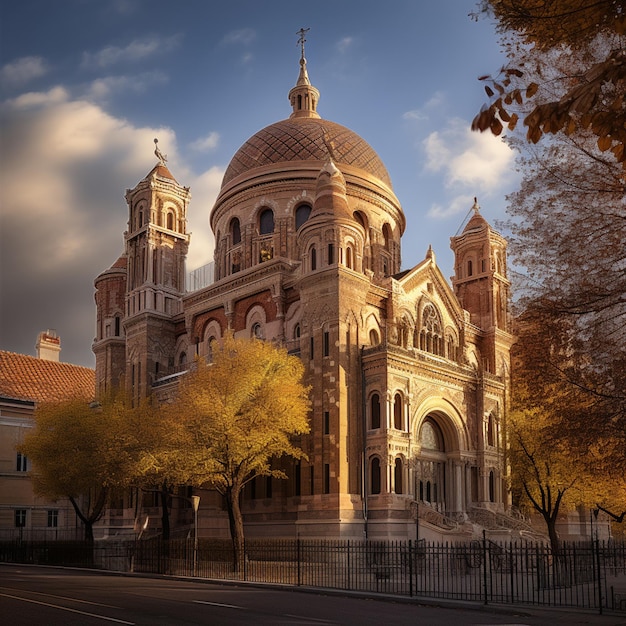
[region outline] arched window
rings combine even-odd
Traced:
[[[114,316],[114,333],[115,337],[120,336],[121,328],[121,319],[119,315]]]
[[[467,276],[469,277],[473,275],[473,265],[472,260],[468,260],[467,263]]]
[[[272,209],[265,209],[260,213],[259,220],[259,231],[261,235],[270,234],[274,232],[274,217]]]
[[[374,393],[371,397],[370,404],[370,412],[371,416],[370,423],[372,429],[379,429],[381,425],[380,397],[378,393]]]
[[[168,212],[167,217],[167,229],[170,230],[174,230],[174,215],[172,212]]]
[[[494,422],[493,415],[490,414],[488,419],[487,430],[487,441],[488,445],[493,446],[495,445]]]
[[[316,255],[317,257],[316,249],[313,245],[310,250],[311,270],[316,270],[317,262]]]
[[[207,340],[207,362],[210,363],[213,361],[213,354],[214,342],[216,341],[216,337],[214,336],[209,336]]]
[[[389,225],[390,224],[385,223],[383,226],[383,230],[384,244],[385,250],[390,251],[391,249],[391,242],[392,236],[391,229]]]
[[[403,494],[403,475],[404,471],[402,459],[398,457],[395,461],[394,474],[394,489],[396,494]]]
[[[251,336],[255,338],[260,339],[262,338],[262,328],[260,323],[258,322],[257,322],[253,324],[251,331]]]
[[[374,494],[381,494],[381,475],[380,460],[376,457],[371,459],[370,467],[371,473],[370,481],[371,493]]]
[[[179,357],[179,365],[181,365],[181,366],[186,364],[187,360],[186,352],[182,352]]]
[[[398,430],[403,430],[403,400],[401,394],[397,393],[394,398],[394,428]]]
[[[489,501],[491,502],[495,502],[495,477],[494,472],[492,469],[489,473]]]
[[[431,353],[443,356],[444,346],[441,323],[438,313],[433,305],[427,303],[422,312],[422,321],[420,335],[420,349]]]
[[[299,324],[296,324],[293,335],[294,339],[299,339],[301,335],[301,329]]]
[[[350,269],[354,269],[353,264],[353,251],[351,245],[346,246],[346,267]]]
[[[302,204],[297,207],[295,214],[295,225],[297,230],[308,220],[312,209],[310,205],[306,204]]]
[[[369,337],[370,343],[373,346],[377,346],[380,342],[380,341],[378,333],[375,329],[371,329],[369,333]]]
[[[241,242],[241,238],[240,223],[238,218],[233,218],[230,226],[231,238],[232,244],[237,244]]]
[[[454,335],[448,335],[446,343],[447,343],[447,357],[449,360],[456,361],[458,358],[458,352]]]

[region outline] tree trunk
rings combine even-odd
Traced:
[[[244,559],[244,534],[243,521],[240,506],[240,497],[241,489],[234,487],[228,487],[225,493],[233,549],[233,559],[234,571],[238,572],[243,569]]]
[[[93,531],[93,524],[87,516],[83,514],[74,498],[70,497],[70,501],[74,509],[76,514],[79,518],[83,524],[84,534],[84,539],[88,544],[93,545],[95,541]]]
[[[90,545],[93,546],[95,542],[94,534],[93,529],[93,523],[88,519],[84,524],[85,541]]]
[[[82,522],[84,526],[85,540],[88,544],[93,546],[94,542],[93,524],[101,518],[106,502],[108,494],[108,490],[105,488],[101,488],[98,493],[95,503],[91,511],[84,513],[80,508],[74,497],[70,496],[69,499],[74,509],[76,514]]]
[[[556,522],[557,518],[556,515],[545,515],[544,518],[546,522],[550,543],[552,554],[554,559],[557,560],[560,556],[560,542],[556,528]]]

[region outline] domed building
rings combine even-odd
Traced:
[[[474,214],[460,235],[450,240],[456,261],[452,285],[443,277],[431,248],[418,266],[401,271],[401,242],[406,220],[384,164],[369,144],[346,126],[322,119],[317,111],[320,93],[310,82],[303,50],[297,84],[288,92],[292,115],[257,132],[233,155],[209,218],[215,240],[213,282],[190,292],[185,290],[185,261],[189,240],[185,220],[191,192],[177,182],[162,159],[126,196],[130,214],[123,255],[96,279],[97,335],[94,344],[97,384],[101,392],[124,381],[137,400],[172,383],[192,358],[209,356],[209,346],[229,329],[237,336],[255,337],[282,345],[303,361],[311,391],[311,433],[301,441],[308,460],[286,463],[287,480],[257,479],[245,488],[243,511],[247,536],[440,539],[469,536],[481,526],[502,525],[508,505],[503,439],[506,417],[511,337],[507,317],[509,285],[506,274],[506,240],[487,224],[475,203]],[[199,514],[201,535],[228,536],[228,522],[219,497],[203,492]]]

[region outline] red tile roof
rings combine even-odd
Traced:
[[[0,395],[8,398],[41,402],[59,401],[73,397],[83,397],[89,400],[95,397],[95,371],[89,368],[0,350]]]

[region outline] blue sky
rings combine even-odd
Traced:
[[[385,163],[408,222],[402,242],[403,269],[417,264],[431,243],[445,276],[451,276],[453,260],[449,244],[477,196],[485,217],[493,223],[505,215],[505,196],[517,186],[513,154],[500,139],[470,132],[470,122],[486,98],[477,76],[496,72],[504,62],[492,23],[469,19],[477,0],[418,1],[322,0],[309,4],[290,1],[128,0],[0,0],[0,211],[0,349],[33,355],[38,332],[54,328],[62,339],[62,361],[93,367],[92,343],[95,325],[94,278],[121,254],[127,218],[124,190],[133,187],[155,164],[153,140],[156,136],[173,175],[193,192],[188,217],[192,234],[188,271],[212,260],[213,242],[207,219],[229,160],[243,142],[261,128],[290,115],[287,93],[297,80],[299,53],[296,31],[308,27],[306,51],[310,80],[321,92],[318,110],[322,117],[351,128],[369,142]]]

